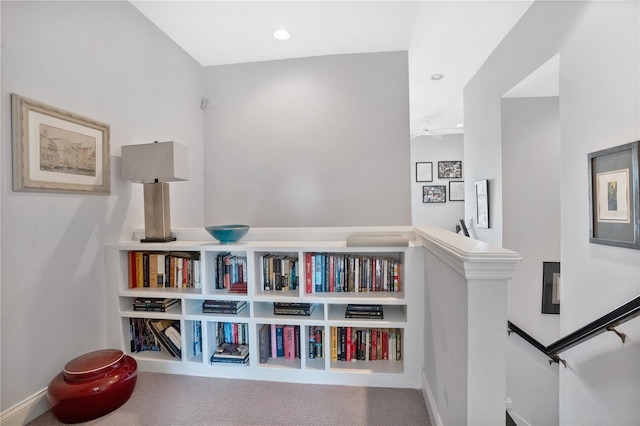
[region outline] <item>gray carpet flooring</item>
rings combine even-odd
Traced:
[[[229,425],[283,425],[288,426],[311,425],[328,426],[349,425],[430,426],[429,416],[420,390],[404,389],[319,385],[196,377],[141,372],[138,377],[136,389],[129,401],[115,411],[83,425],[148,425],[152,426],[175,425]],[[30,422],[29,426],[60,425],[50,411]]]

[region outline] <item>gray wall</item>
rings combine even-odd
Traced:
[[[524,260],[517,267],[508,286],[508,319],[531,334],[546,346],[559,339],[559,315],[541,314],[543,261],[560,261],[560,237],[561,199],[560,195],[561,167],[559,113],[559,97],[527,98],[503,99],[501,105],[503,170],[503,241],[505,246],[519,253]],[[559,418],[558,365],[549,365],[548,360],[543,354],[534,352],[519,336],[511,335],[508,340],[507,363],[507,395],[512,401],[513,410],[530,424],[539,425],[557,424]]]
[[[637,140],[640,127],[639,85],[640,65],[639,2],[535,2],[474,77],[464,91],[465,111],[465,154],[467,178],[475,179],[486,178],[494,179],[496,189],[491,200],[495,219],[494,228],[478,234],[481,239],[502,244],[502,154],[500,102],[503,94],[554,55],[560,53],[560,138],[561,178],[559,183],[561,196],[561,250],[562,274],[560,334],[566,335],[639,294],[640,257],[638,251],[589,243],[589,215],[587,153]],[[625,345],[612,333],[603,334],[564,353],[569,368],[560,368],[560,424],[640,424],[640,387],[640,349],[636,343],[640,337],[640,324],[636,319],[618,328],[629,335]],[[468,213],[474,205],[467,205]]]
[[[412,224],[418,226],[435,226],[454,231],[459,223],[459,219],[464,218],[464,201],[450,201],[450,181],[465,181],[464,171],[461,179],[438,179],[438,161],[463,161],[463,151],[464,139],[462,134],[435,136],[420,136],[411,140],[411,177]],[[423,203],[423,189],[424,185],[442,185],[446,186],[447,199],[446,203]],[[433,182],[416,182],[416,162],[432,162],[433,176]],[[465,165],[463,162],[463,170]]]
[[[88,351],[103,348],[106,342],[105,323],[103,246],[107,242],[130,237],[132,229],[143,227],[141,185],[121,182],[119,165],[120,146],[162,140],[176,140],[190,147],[192,181],[171,184],[173,226],[202,226],[202,116],[199,106],[203,84],[201,67],[180,49],[127,2],[13,2],[1,1],[2,66],[1,229],[2,234],[1,283],[1,377],[1,410],[5,410],[45,388],[50,380],[72,358]],[[102,196],[20,193],[12,191],[10,96],[13,92],[110,124],[111,128],[112,196]]]
[[[205,68],[206,96],[209,100],[205,122],[205,220],[207,224],[246,223],[255,226],[328,226],[407,225],[411,222],[409,137],[407,52],[341,55],[211,67]]]
[[[503,99],[501,106],[502,113],[503,193],[503,244],[523,256],[523,262],[517,267],[509,284],[509,319],[526,330],[531,330],[534,337],[545,344],[549,344],[561,337],[559,333],[559,315],[541,314],[542,266],[543,261],[560,261],[560,243],[561,196],[559,183],[562,175],[560,147],[559,97],[528,98]]]

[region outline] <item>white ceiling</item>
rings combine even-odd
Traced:
[[[411,135],[424,133],[427,128],[433,133],[457,133],[461,131],[456,125],[463,122],[462,90],[489,55],[531,4],[532,0],[477,1],[267,1],[135,1],[130,2],[203,66],[241,63],[336,54],[394,51],[408,51]],[[292,32],[289,41],[277,41],[271,34],[281,26]],[[445,75],[440,81],[432,81],[430,76],[437,73]]]

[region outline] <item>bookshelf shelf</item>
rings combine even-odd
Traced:
[[[110,344],[121,348],[137,360],[142,371],[147,371],[215,377],[353,385],[404,387],[415,387],[422,359],[421,323],[423,316],[423,254],[415,247],[346,247],[344,240],[300,241],[250,241],[231,246],[223,246],[206,241],[175,242],[165,244],[126,242],[106,246],[108,334]],[[338,343],[331,340],[332,328],[348,328],[355,330],[378,329],[391,330],[401,334],[400,359],[367,361],[337,361],[332,350]],[[331,261],[357,264],[376,259],[379,266],[376,291],[365,290],[365,281],[361,281],[357,291],[318,291],[308,269],[307,259],[313,254],[325,255],[328,268]],[[191,287],[145,287],[146,281],[132,280],[132,252],[154,253],[167,256],[177,252],[185,252],[192,263],[184,260],[185,280],[195,280]],[[180,331],[181,357],[172,357],[165,349],[135,351],[132,343],[132,320],[173,320]],[[220,323],[242,324],[244,343],[250,348],[245,362],[211,362],[212,356],[221,343]],[[271,340],[271,328],[295,330],[296,354],[292,359],[272,354],[270,340],[268,357],[260,354],[263,335],[268,329]],[[382,304],[384,319],[344,318],[347,304]],[[179,302],[163,312],[134,310],[133,305],[137,298],[177,298]],[[245,307],[236,313],[203,313],[203,302],[212,300],[223,304],[233,301],[244,302]],[[284,304],[314,305],[311,315],[282,315],[274,313],[274,303],[280,307]],[[336,282],[344,279],[344,290],[355,289],[357,277],[367,275],[361,270],[350,272],[345,268],[342,276],[334,275]],[[246,293],[229,292],[229,286],[238,281],[246,285]],[[324,279],[329,283],[331,270],[326,269]],[[286,277],[275,278],[273,269]],[[381,291],[394,285],[396,291]],[[165,275],[170,278],[171,272],[166,268]],[[265,284],[265,279],[275,280]]]

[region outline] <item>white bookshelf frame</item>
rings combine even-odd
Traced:
[[[252,231],[238,244],[221,245],[200,230],[187,230],[178,234],[178,241],[166,243],[141,243],[133,241],[107,245],[105,249],[107,324],[108,345],[119,348],[136,359],[140,371],[215,377],[307,383],[376,386],[419,389],[423,362],[424,310],[424,258],[422,246],[411,243],[406,247],[346,247],[345,236],[364,231],[359,228],[319,228],[272,229]],[[305,293],[304,256],[305,252],[391,254],[402,259],[401,292],[339,293]],[[201,256],[200,268],[201,288],[178,289],[166,288],[128,289],[128,251],[198,251]],[[332,327],[403,328],[402,361],[331,361],[328,338]],[[146,318],[167,318],[180,320],[181,330],[186,330],[191,321],[202,321],[203,353],[196,357],[191,356],[190,343],[183,338],[181,359],[173,358],[166,354],[147,351],[134,353],[130,351],[128,317]],[[258,329],[263,324],[291,324],[301,326],[301,347],[305,346],[306,327],[310,325],[325,327],[325,358],[307,358],[306,348],[301,350],[301,358],[293,360],[271,358],[267,364],[259,364]],[[250,353],[248,365],[220,364],[212,365],[209,361],[213,344],[211,328],[218,321],[248,323]],[[296,255],[299,261],[299,282],[297,291],[262,291],[260,256],[265,253],[278,253]],[[231,294],[212,291],[215,269],[210,266],[218,252],[246,253],[248,294]],[[246,300],[249,306],[237,315],[220,315],[198,312],[197,306],[202,300],[211,298]],[[141,295],[148,297],[170,297],[180,299],[179,306],[167,312],[135,312],[129,307],[130,300]],[[384,320],[345,319],[344,309],[348,303],[376,303],[386,306]],[[294,301],[317,303],[312,316],[275,316],[268,311],[273,301]],[[400,233],[412,238],[411,228],[401,227],[364,229],[365,231]],[[187,241],[185,237],[201,238]]]

